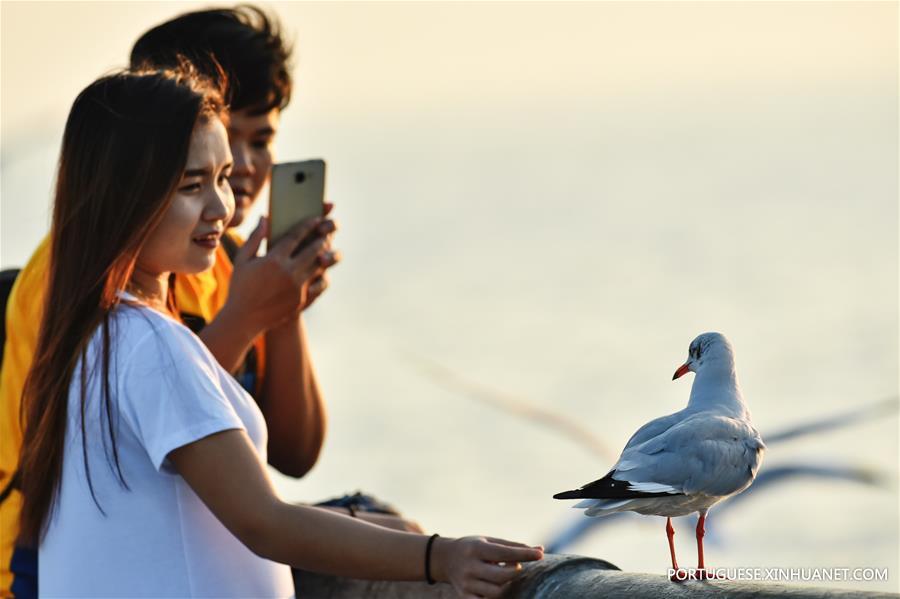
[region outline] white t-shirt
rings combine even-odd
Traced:
[[[181,324],[149,308],[120,305],[111,319],[112,354],[109,377],[113,425],[121,470],[129,489],[124,488],[111,467],[106,416],[100,401],[100,333],[95,334],[88,349],[88,388],[85,417],[88,463],[94,492],[104,515],[93,500],[85,473],[80,418],[80,365],[76,368],[70,388],[67,432],[59,496],[39,551],[39,590],[42,597],[291,597],[294,593],[290,567],[257,557],[224,527],[166,460],[170,451],[222,430],[245,428],[257,451],[262,465],[266,463],[267,428],[257,404],[217,362],[197,336]]]

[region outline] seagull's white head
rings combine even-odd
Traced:
[[[734,369],[734,359],[733,348],[725,336],[716,332],[708,332],[700,335],[692,341],[689,347],[689,358],[686,363],[677,369],[673,376],[674,380],[689,372],[699,373],[701,369],[720,368]]]

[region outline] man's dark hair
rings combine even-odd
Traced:
[[[226,100],[232,111],[250,108],[254,114],[262,114],[274,108],[284,109],[290,101],[292,83],[288,63],[291,52],[282,37],[278,20],[255,6],[240,5],[230,9],[213,9],[186,13],[149,30],[135,42],[130,59],[132,68],[151,67],[175,67],[185,58],[191,61],[201,73],[215,81],[227,76]]]

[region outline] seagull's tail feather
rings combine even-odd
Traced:
[[[602,515],[606,513],[612,513],[616,508],[624,506],[630,503],[632,500],[614,500],[592,499],[586,499],[572,506],[574,508],[587,510],[586,515],[593,515],[596,513],[604,512]]]
[[[612,476],[618,472],[613,469],[604,477],[583,486],[579,489],[561,492],[554,495],[554,499],[583,499],[616,500],[664,497],[681,494],[680,490],[669,485],[652,482],[633,482],[624,477],[617,479]]]
[[[587,500],[580,503],[587,504],[582,507],[586,507],[585,516],[603,516],[623,511],[627,511],[631,509],[636,500],[628,499],[622,500]]]

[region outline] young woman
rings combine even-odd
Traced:
[[[542,549],[483,537],[445,539],[386,529],[324,509],[286,504],[277,497],[265,472],[267,429],[259,407],[191,331],[178,321],[170,287],[173,272],[200,272],[210,267],[235,203],[227,179],[232,164],[220,95],[189,72],[138,72],[109,75],[88,86],[76,99],[66,124],[55,193],[48,292],[35,361],[24,391],[26,426],[21,459],[24,506],[19,529],[24,539],[39,546],[41,596],[284,597],[294,594],[288,564],[310,570],[362,578],[450,581],[462,595],[495,597],[516,574],[519,562],[541,559]],[[328,261],[329,243],[312,220],[286,253],[296,254],[311,282]]]

